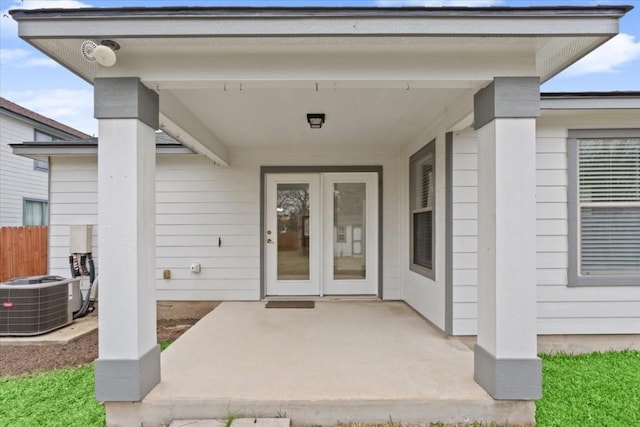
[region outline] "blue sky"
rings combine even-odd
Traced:
[[[268,1],[248,0],[225,1],[205,0],[22,0],[0,0],[0,95],[14,102],[90,134],[97,134],[97,122],[92,118],[93,108],[92,87],[82,80],[45,56],[17,37],[17,24],[8,16],[7,11],[14,8],[72,7],[167,6],[223,6],[227,5],[246,6],[376,6],[515,6],[623,4],[636,7],[622,19],[620,35],[543,85],[542,91],[587,91],[640,90],[640,0],[585,0],[581,1],[563,0],[558,1],[538,0],[332,0],[318,1],[272,0]]]

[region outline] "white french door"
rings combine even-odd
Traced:
[[[265,276],[267,296],[302,295],[377,295],[378,284],[378,178],[376,173],[298,173],[292,174],[267,174],[265,193]]]
[[[267,295],[320,295],[320,176],[316,174],[266,174],[265,239],[265,255],[266,291]]]

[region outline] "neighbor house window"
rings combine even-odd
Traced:
[[[416,153],[410,159],[410,207],[411,215],[410,219],[411,229],[411,261],[410,266],[411,270],[435,280],[434,268],[435,230],[435,141],[432,141]]]
[[[37,142],[52,142],[60,139],[56,137],[38,130],[34,130],[34,140]],[[44,171],[49,172],[49,163],[44,160],[40,160],[36,159],[34,162],[34,170]]]
[[[337,233],[336,239],[336,243],[346,243],[346,230],[345,226],[337,226],[337,230],[336,235]]]
[[[570,248],[569,285],[615,285],[640,284],[640,129],[633,130],[599,131],[572,131],[569,136],[569,200]]]
[[[23,225],[28,226],[44,226],[48,225],[48,202],[42,200],[24,199],[23,204]]]
[[[35,161],[34,159],[34,168],[35,170],[44,171],[48,171],[49,169],[49,164],[47,161],[41,160],[36,159]]]

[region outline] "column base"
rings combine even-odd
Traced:
[[[529,359],[498,359],[481,346],[476,344],[474,350],[474,380],[480,385],[496,400],[536,400],[542,398],[542,360],[536,357]]]
[[[161,381],[160,354],[160,346],[156,345],[139,359],[96,359],[95,364],[95,390],[96,400],[103,402],[108,401],[113,402],[140,401]]]

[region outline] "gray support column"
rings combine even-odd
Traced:
[[[478,338],[475,350],[474,379],[496,399],[533,400],[541,397],[541,362],[536,354],[536,205],[535,199],[536,183],[536,118],[539,114],[539,79],[526,77],[495,78],[491,84],[478,92],[475,97],[475,126],[478,132]]]
[[[95,361],[96,400],[109,402],[124,401],[140,401],[160,380],[160,352],[156,337],[155,236],[155,130],[158,126],[158,96],[134,78],[95,79],[95,117],[99,119],[98,176],[99,209],[98,213],[100,294],[99,339],[99,358]]]

